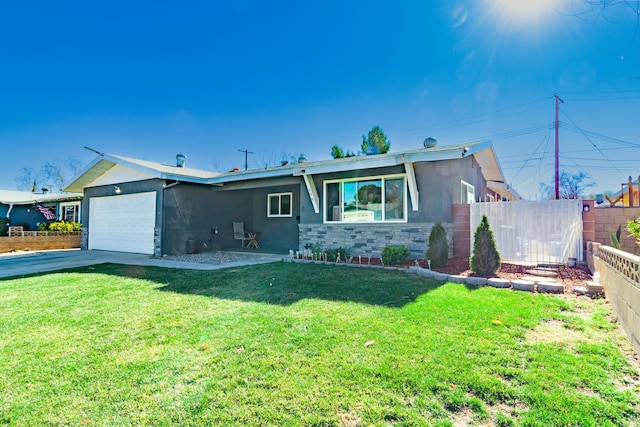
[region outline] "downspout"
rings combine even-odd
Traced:
[[[12,210],[14,205],[13,203],[9,203],[9,208],[6,214],[6,218],[9,219],[10,219],[10,214]]]

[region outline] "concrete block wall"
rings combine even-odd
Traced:
[[[29,251],[42,250],[65,249],[80,248],[81,244],[81,236],[78,232],[71,234],[67,234],[40,236],[4,236],[0,237],[0,253],[11,252],[17,250],[27,250]]]
[[[317,245],[324,249],[334,249],[344,247],[349,255],[358,256],[380,257],[383,249],[387,245],[407,247],[410,251],[412,259],[424,259],[428,244],[429,236],[434,223],[416,223],[412,224],[307,224],[299,225],[299,251],[304,250],[306,246],[311,247]],[[453,257],[453,223],[443,223],[449,242],[449,255]]]
[[[611,245],[609,232],[611,230],[615,232],[620,225],[621,227],[621,233],[620,242],[623,250],[632,254],[640,254],[640,249],[626,229],[627,220],[638,218],[640,215],[640,207],[604,207],[593,209],[594,215],[594,236],[593,241],[609,246]]]
[[[640,257],[606,246],[590,242],[587,246],[587,257],[589,265],[600,275],[600,283],[604,286],[605,294],[618,318],[619,323],[630,340],[636,352],[640,354]]]

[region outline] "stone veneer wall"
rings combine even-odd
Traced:
[[[161,228],[155,226],[154,231],[154,251],[153,255],[157,257],[163,256],[162,255],[162,249]]]
[[[385,246],[404,246],[410,250],[412,259],[424,259],[428,244],[429,236],[434,223],[390,224],[309,224],[299,225],[299,252],[308,247],[319,246],[323,249],[334,249],[344,247],[349,255],[358,256],[366,256],[379,258]],[[442,223],[446,230],[449,243],[449,257],[453,256],[453,224]]]
[[[587,256],[589,267],[594,269],[600,276],[600,283],[604,286],[605,294],[618,318],[620,324],[630,340],[636,352],[640,353],[640,257],[594,242],[588,242],[587,247]]]
[[[81,228],[81,244],[80,246],[81,250],[88,250],[88,227],[84,226],[82,227]]]

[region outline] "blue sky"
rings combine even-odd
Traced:
[[[173,164],[177,153],[186,154],[188,166],[219,171],[245,166],[243,150],[249,150],[249,168],[258,168],[304,154],[308,160],[329,159],[332,144],[357,152],[363,135],[378,124],[391,140],[391,152],[421,148],[424,138],[434,136],[440,145],[491,139],[508,182],[527,198],[539,198],[539,181],[550,183],[553,175],[555,92],[565,101],[560,108],[560,165],[569,173],[586,172],[596,184],[589,192],[617,191],[629,176],[640,176],[640,31],[638,27],[638,2],[609,2],[606,8],[591,9],[582,0],[366,1],[228,1],[180,2],[6,2],[0,4],[0,189],[14,189],[22,167],[38,169],[48,160],[75,158],[85,165],[96,156],[83,146],[110,153]]]

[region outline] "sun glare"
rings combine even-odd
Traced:
[[[518,25],[518,26],[530,24],[535,25],[539,24],[541,20],[553,13],[555,6],[560,2],[557,0],[491,0],[492,8],[494,13],[498,15],[501,20],[512,25]]]

